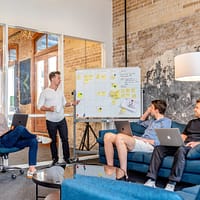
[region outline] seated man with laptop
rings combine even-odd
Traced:
[[[127,156],[128,152],[140,151],[145,152],[152,152],[154,148],[154,146],[159,145],[159,141],[155,132],[155,128],[170,128],[171,126],[171,121],[170,119],[165,117],[164,114],[166,110],[167,105],[165,101],[161,100],[154,100],[143,115],[141,117],[138,123],[143,126],[146,127],[144,134],[140,137],[135,136],[131,133],[127,134],[127,132],[124,132],[122,129],[118,130],[119,134],[107,133],[105,134],[104,138],[105,156],[106,154],[107,165],[112,166],[114,165],[113,161],[114,153],[114,145],[117,149],[120,163],[120,167],[124,173],[118,180],[126,180],[128,179],[127,172]],[[149,116],[152,116],[152,119],[147,120]]]
[[[37,141],[36,135],[30,133],[23,125],[26,124],[27,120],[27,119],[28,115],[21,115],[21,119],[19,120],[19,124],[17,125],[15,120],[14,118],[11,127],[11,129],[9,130],[7,125],[7,121],[5,117],[1,112],[0,114],[0,147],[10,148],[15,147],[22,149],[26,147],[29,147],[29,168],[27,172],[27,177],[30,178],[32,177],[34,172],[36,172],[36,168],[35,168],[37,157],[38,142]],[[26,118],[22,119],[23,116]],[[22,121],[25,120],[26,120],[26,121]]]
[[[164,157],[169,156],[174,156],[174,159],[172,168],[169,178],[168,176],[169,181],[165,188],[165,189],[170,191],[174,191],[176,184],[176,183],[181,181],[181,179],[185,165],[185,158],[190,149],[195,147],[196,145],[200,144],[200,100],[199,98],[196,102],[195,109],[194,107],[194,112],[196,119],[192,119],[192,120],[188,122],[185,129],[181,135],[184,142],[185,143],[183,143],[179,141],[179,146],[178,144],[174,144],[171,142],[168,144],[164,143],[156,147],[155,148],[153,152],[147,176],[149,178],[145,184],[146,186],[155,187],[156,187],[156,181],[158,172],[164,158]],[[170,137],[169,133],[162,134],[164,138],[164,135],[168,137],[165,141],[172,141],[171,139],[172,133]],[[160,134],[160,138],[162,141],[161,132]],[[176,133],[176,141],[178,137]],[[159,130],[155,130],[158,131],[159,133]]]

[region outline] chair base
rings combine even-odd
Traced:
[[[0,157],[1,157],[0,170],[1,173],[11,172],[11,177],[12,179],[16,179],[17,176],[20,175],[24,174],[24,170],[22,168],[13,166],[8,166],[8,155],[6,154],[1,154]]]

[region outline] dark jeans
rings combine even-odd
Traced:
[[[185,159],[186,155],[191,148],[191,147],[182,146],[180,147],[174,147],[160,146],[156,146],[153,152],[149,168],[148,170],[147,177],[151,178],[156,180],[158,172],[164,158],[164,157],[169,156],[174,156],[174,160],[172,166],[171,172],[169,178],[170,182],[171,181],[179,182],[181,179],[185,165]]]
[[[26,147],[29,147],[29,165],[36,165],[37,155],[38,143],[36,137],[36,135],[30,133],[25,127],[21,126],[17,126],[14,130],[0,137],[0,142],[1,146],[8,148],[16,147],[22,149]]]
[[[57,132],[58,130],[61,139],[63,151],[64,160],[67,161],[69,159],[70,155],[69,149],[68,136],[68,129],[67,124],[65,118],[59,122],[53,122],[46,120],[47,129],[50,137],[52,140],[51,144],[50,145],[52,157],[52,159],[58,160],[59,159],[58,154],[58,152],[56,144],[56,138]]]

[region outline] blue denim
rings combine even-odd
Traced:
[[[14,130],[9,132],[9,133],[4,135],[1,137],[0,138],[0,142],[1,146],[8,148],[16,147],[22,149],[26,147],[29,147],[29,165],[36,165],[37,157],[38,143],[36,137],[36,135],[30,133],[25,127],[21,126],[17,126]]]

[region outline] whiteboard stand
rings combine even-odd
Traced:
[[[83,136],[81,140],[81,142],[79,146],[79,150],[84,150],[84,148],[88,151],[89,151],[98,143],[96,142],[95,142],[92,144],[90,144],[90,130],[91,132],[95,138],[96,139],[95,141],[97,140],[97,137],[93,129],[89,123],[90,122],[85,122],[85,126],[86,124]]]
[[[98,151],[92,151],[91,152],[91,148],[94,146],[94,143],[92,147],[88,147],[90,148],[90,150],[88,151],[84,150],[84,151],[76,149],[76,125],[78,121],[76,118],[77,117],[76,112],[76,106],[74,106],[73,121],[73,160],[84,160],[93,159],[98,157],[97,152]],[[82,154],[81,153],[89,155],[92,155],[90,156],[83,156],[79,158],[78,159],[78,154]],[[76,90],[74,90],[72,94],[74,95],[74,101],[76,101]],[[88,126],[90,126],[90,130],[94,131],[90,125]],[[95,133],[92,133],[96,136],[94,137],[97,138],[96,134]],[[88,128],[84,131],[86,132]],[[89,145],[87,147],[91,145],[89,143]],[[88,141],[88,138],[87,139]],[[85,145],[85,142],[84,143]]]

